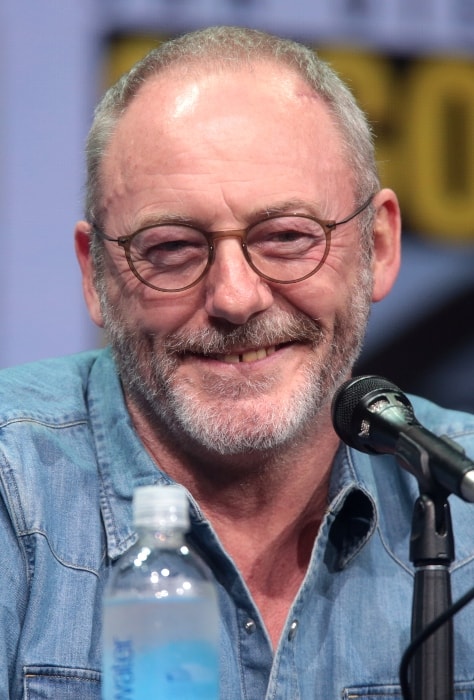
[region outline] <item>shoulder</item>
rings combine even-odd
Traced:
[[[0,427],[12,420],[58,418],[80,413],[83,405],[91,370],[93,366],[104,351],[96,350],[58,358],[44,360],[0,370]]]
[[[100,350],[66,357],[36,362],[0,371],[0,492],[17,536],[36,533],[45,535],[58,560],[76,566],[95,566],[86,551],[76,545],[78,522],[90,527],[94,522],[100,534],[99,481],[96,452],[89,410],[91,391],[102,392],[102,385],[93,389],[94,375],[103,378],[104,363],[112,362],[106,351]]]
[[[454,440],[470,446],[474,454],[474,414],[472,414],[443,407],[425,399],[417,396],[409,396],[411,400],[417,420],[427,429],[439,436],[444,435]]]

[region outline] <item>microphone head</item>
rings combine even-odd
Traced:
[[[390,423],[396,424],[401,421],[408,424],[416,422],[411,404],[408,399],[397,386],[385,378],[374,375],[365,375],[349,379],[339,387],[333,398],[331,410],[333,424],[336,432],[341,439],[350,446],[361,451],[375,454],[387,451],[387,441],[390,442]],[[386,428],[382,441],[383,445],[379,444],[379,435],[373,428],[373,424],[377,423],[377,416],[386,410],[385,420]]]

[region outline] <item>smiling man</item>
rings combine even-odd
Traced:
[[[193,514],[192,536],[214,572],[221,605],[221,697],[226,700],[394,697],[399,658],[409,640],[412,570],[408,558],[409,525],[417,484],[390,459],[359,454],[340,445],[331,423],[330,406],[336,388],[349,377],[360,350],[371,305],[391,291],[400,263],[400,216],[396,194],[379,186],[369,126],[347,88],[314,53],[298,44],[246,29],[216,28],[184,36],[153,51],[107,92],[97,109],[88,142],[88,179],[85,218],[76,225],[76,247],[90,317],[106,332],[111,348],[4,372],[1,387],[10,396],[2,410],[0,440],[4,464],[2,525],[10,550],[2,553],[10,582],[1,610],[2,680],[13,698],[54,695],[58,677],[66,679],[79,699],[100,697],[100,595],[109,570],[132,543],[131,498],[136,484],[178,482],[188,490]],[[442,410],[420,399],[416,410],[433,431],[451,432],[474,448],[474,419]],[[467,539],[474,517],[460,503],[456,513]],[[462,567],[458,585],[467,587],[471,567]],[[463,538],[463,560],[471,559],[474,551]],[[51,599],[63,601],[51,612]]]
[[[373,215],[374,256],[372,262],[357,214],[330,231],[330,243],[322,226],[313,219],[342,221],[360,209],[361,199],[338,126],[324,101],[316,96],[291,66],[274,65],[265,55],[250,68],[246,59],[236,56],[230,69],[197,62],[178,62],[147,81],[129,104],[105,146],[98,176],[105,189],[94,220],[78,224],[76,235],[78,255],[84,273],[86,296],[93,319],[109,331],[131,413],[160,451],[157,432],[174,437],[173,452],[181,472],[183,445],[192,457],[191,473],[199,476],[198,455],[221,471],[222,454],[232,455],[237,466],[244,450],[287,446],[306,429],[311,453],[319,428],[315,418],[328,401],[338,383],[348,375],[361,343],[371,296],[381,298],[390,287],[398,267],[398,211],[395,196],[390,191],[365,191],[362,196]],[[96,275],[97,262],[89,254],[91,234],[100,239],[101,276]],[[137,275],[133,276],[123,250],[109,239],[130,240],[129,261]],[[262,465],[262,454],[255,455],[256,462]],[[210,240],[213,260],[208,264]]]

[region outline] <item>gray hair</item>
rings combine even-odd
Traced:
[[[294,41],[273,36],[263,32],[241,27],[213,27],[190,33],[169,41],[154,49],[140,61],[114,85],[107,91],[97,106],[87,142],[87,171],[85,216],[88,221],[99,227],[101,223],[101,162],[119,119],[145,82],[155,75],[175,66],[187,74],[207,68],[223,71],[266,60],[288,67],[301,77],[325,102],[333,116],[341,134],[345,154],[352,169],[355,199],[360,202],[367,198],[379,188],[379,184],[371,129],[364,114],[357,104],[351,92],[329,65],[320,59],[312,49]],[[362,230],[369,225],[370,209],[360,222]]]

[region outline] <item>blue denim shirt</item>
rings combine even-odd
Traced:
[[[99,700],[100,696],[101,596],[110,567],[135,541],[131,520],[131,497],[135,486],[170,480],[149,457],[132,426],[108,349],[1,371],[0,376],[0,698]],[[316,540],[308,572],[290,611],[278,648],[273,652],[259,613],[241,576],[192,498],[192,538],[214,571],[219,592],[222,617],[221,700],[322,700],[399,698],[398,665],[409,638],[414,571],[408,557],[413,503],[419,493],[415,480],[387,456],[371,456],[341,447],[335,460],[328,509]],[[457,553],[451,576],[454,600],[474,585],[474,506],[450,496]],[[437,434],[447,434],[465,446],[468,455],[474,455],[474,417],[444,410],[420,399],[412,399],[418,419]],[[474,697],[474,605],[463,610],[455,619],[456,680],[459,698]]]

